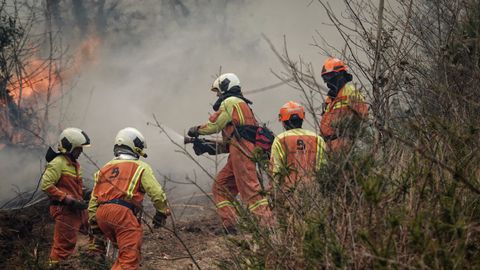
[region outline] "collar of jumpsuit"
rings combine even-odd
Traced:
[[[353,77],[351,74],[345,72],[341,72],[337,73],[335,72],[331,72],[333,73],[329,73],[322,75],[322,76],[329,89],[329,90],[327,94],[331,99],[335,99],[340,91],[346,83],[352,81]]]
[[[241,88],[239,87],[234,86],[228,91],[221,95],[220,96],[217,100],[213,106],[213,110],[216,111],[218,111],[220,107],[222,102],[226,99],[230,97],[237,97],[243,100],[248,104],[253,104],[251,101],[244,97],[241,91]]]
[[[138,160],[138,157],[128,154],[120,154],[116,157],[114,158],[117,160]]]

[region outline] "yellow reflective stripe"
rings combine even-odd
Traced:
[[[98,181],[99,176],[100,172],[101,171],[98,171],[94,173],[94,183],[97,183]]]
[[[248,207],[250,211],[253,211],[257,208],[262,205],[268,205],[268,201],[265,197],[264,199],[262,199],[256,202]]]
[[[127,199],[131,199],[133,196],[133,191],[135,187],[136,186],[142,172],[143,172],[143,168],[140,166],[139,166],[136,171],[131,181],[127,190]]]
[[[75,169],[76,168],[62,168],[62,173],[66,172],[65,173],[75,174],[77,173]]]
[[[234,204],[232,202],[228,201],[222,201],[216,204],[217,209],[218,208],[221,208],[229,206],[232,206],[233,208]]]
[[[62,170],[61,174],[64,175],[72,176],[73,177],[77,177],[77,173],[76,175],[76,173],[69,172],[71,171]],[[81,176],[81,174],[78,175],[80,178]]]
[[[240,119],[240,125],[244,125],[245,123],[245,122],[242,110],[241,109],[239,103],[237,103],[233,106],[236,108],[238,115]]]
[[[349,101],[347,100],[343,100],[334,104],[333,109],[336,109],[344,107],[348,107],[349,105]]]
[[[301,136],[305,135],[310,136],[318,136],[313,132],[305,129],[299,128],[295,128],[297,129],[292,129],[284,132],[278,135],[277,138],[282,139],[291,136]]]
[[[316,171],[318,172],[321,168],[321,167],[324,162],[324,154],[323,139],[322,141],[321,137],[317,136],[317,146],[316,165]]]

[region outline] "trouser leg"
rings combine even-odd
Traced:
[[[221,218],[225,227],[232,226],[236,225],[237,215],[236,210],[234,206],[234,201],[235,197],[238,193],[232,168],[232,161],[229,155],[227,163],[218,174],[212,187],[212,191],[215,203],[216,203],[217,212]]]
[[[116,243],[117,243],[119,251],[118,257],[111,270],[133,270],[139,268],[141,256],[141,249],[143,232],[141,226],[131,210],[123,206],[112,204],[102,205],[97,211],[96,217],[98,225],[107,238]]]
[[[82,222],[80,215],[67,209],[64,209],[65,206],[51,206],[50,211],[52,216],[55,220],[53,242],[50,254],[50,261],[54,263],[60,261],[64,260],[72,254],[73,254],[77,240],[77,234],[79,230],[80,226]]]
[[[230,147],[230,152],[232,168],[238,190],[242,199],[248,206],[249,210],[259,218],[262,225],[269,226],[273,224],[273,218],[269,207],[267,198],[261,194],[262,189],[261,188],[257,175],[255,162],[250,159],[244,152],[252,153],[254,146],[252,143],[242,140],[240,144],[241,150],[236,147]]]

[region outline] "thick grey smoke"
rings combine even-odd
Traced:
[[[101,166],[112,158],[113,139],[119,129],[129,126],[137,128],[146,136],[149,157],[145,160],[161,173],[179,179],[196,171],[202,186],[209,186],[211,181],[192,161],[175,152],[176,148],[157,128],[146,123],[153,122],[153,113],[163,125],[169,127],[169,132],[179,143],[185,131],[191,126],[206,122],[212,110],[211,106],[216,100],[215,95],[209,91],[211,83],[219,71],[236,73],[239,77],[244,91],[266,86],[280,82],[270,71],[283,72],[282,66],[261,35],[266,35],[278,48],[282,48],[284,35],[287,39],[289,53],[293,56],[300,56],[313,62],[315,68],[319,71],[324,57],[311,44],[315,31],[319,30],[325,38],[335,37],[333,29],[321,24],[328,21],[320,5],[303,1],[274,0],[262,1],[159,1],[121,1],[116,10],[121,15],[113,22],[108,22],[96,59],[75,78],[75,88],[69,94],[70,105],[65,115],[61,116],[63,127],[74,126],[84,129],[92,138],[92,147],[85,151]],[[299,100],[299,94],[284,85],[268,91],[247,96],[254,103],[253,109],[258,119],[266,123],[276,132],[281,132],[281,127],[276,121],[279,107],[289,100]],[[215,165],[205,158],[199,158],[215,175]],[[84,174],[88,179],[95,169],[93,165],[86,165]],[[179,186],[174,189],[178,194],[192,192],[184,186]]]
[[[30,198],[30,194],[25,194],[26,191],[30,191],[34,189],[38,179],[42,173],[44,162],[43,160],[44,154],[38,151],[34,151],[27,149],[23,149],[19,147],[10,147],[6,146],[0,152],[0,167],[2,187],[0,190],[0,208],[10,200],[17,197],[26,198]],[[17,206],[16,203],[11,202],[13,206]]]

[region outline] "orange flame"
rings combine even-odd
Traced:
[[[17,102],[21,99],[28,99],[34,96],[39,96],[46,95],[50,90],[50,93],[54,93],[58,90],[60,80],[67,80],[77,74],[88,65],[97,63],[98,48],[100,47],[101,41],[97,36],[91,36],[82,42],[77,48],[73,56],[73,61],[72,66],[61,71],[59,69],[55,62],[47,59],[34,58],[25,63],[25,67],[21,76],[18,76],[14,81],[10,83],[9,88],[11,94]]]
[[[17,77],[15,81],[11,82],[9,88],[10,92],[17,101],[21,98],[27,98],[37,93],[45,92],[49,89],[53,89],[59,80],[59,75],[56,68],[53,64],[50,67],[47,62],[43,60],[39,59],[32,59],[26,63],[25,67],[21,75]]]
[[[58,61],[33,57],[23,62],[24,66],[20,70],[20,71],[12,76],[7,88],[15,103],[21,107],[30,109],[37,106],[39,98],[42,99],[49,95],[53,98],[59,91],[61,86],[61,82],[66,81],[73,77],[91,64],[97,64],[98,49],[101,44],[101,40],[96,36],[91,36],[78,45],[72,56],[71,61],[69,66],[60,68]],[[15,125],[10,120],[8,114],[0,113],[0,126],[1,130],[6,136],[8,143],[28,145],[37,145],[41,143],[38,139],[39,138],[31,135],[32,130],[39,132],[41,126],[45,125],[40,118],[34,111],[25,110],[29,112],[23,116],[30,118],[30,113],[33,116],[31,120],[36,122],[27,128],[31,129],[17,129]],[[0,100],[0,108],[7,108],[4,100]],[[6,145],[2,142],[0,142],[0,150]]]
[[[74,60],[76,64],[76,66],[82,66],[88,63],[91,63],[96,64],[97,62],[98,50],[101,44],[101,42],[100,38],[94,35],[92,35],[84,41],[82,43],[79,47],[75,55]]]

